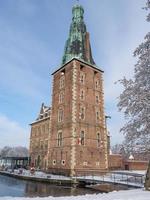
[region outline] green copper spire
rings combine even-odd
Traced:
[[[95,64],[95,63],[92,57],[91,48],[89,38],[89,34],[86,30],[86,26],[83,19],[84,11],[83,7],[79,5],[75,5],[72,9],[72,22],[70,27],[69,36],[68,40],[66,42],[63,59],[62,60],[62,64],[64,64],[73,58],[78,58],[83,60],[91,64]]]

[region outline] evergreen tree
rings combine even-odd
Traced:
[[[124,89],[122,93],[120,94],[119,99],[118,107],[120,111],[123,111],[126,119],[127,119],[127,123],[122,127],[121,132],[123,132],[125,136],[125,140],[132,152],[133,149],[134,153],[136,151],[148,153],[150,156],[150,32],[148,32],[144,39],[144,42],[140,44],[138,48],[134,51],[134,56],[138,58],[138,60],[135,66],[134,71],[134,75],[133,79],[127,80],[125,77],[121,80],[118,81],[123,85]],[[150,6],[150,0],[147,0],[145,9],[149,12]],[[150,22],[150,12],[147,17],[147,21]]]

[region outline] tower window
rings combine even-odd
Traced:
[[[85,118],[85,109],[86,108],[82,107],[80,109],[80,119],[84,120]]]
[[[63,141],[62,136],[62,132],[58,132],[57,144],[59,147],[62,146],[62,141],[63,143],[62,139]]]
[[[84,100],[85,97],[84,90],[81,90],[80,93],[80,99],[83,100]]]
[[[58,112],[58,122],[62,122],[63,121],[64,113],[63,109],[59,109]]]
[[[63,103],[64,101],[64,92],[60,92],[59,97],[59,103]]]
[[[96,95],[96,104],[99,104],[99,95]]]
[[[99,81],[97,79],[95,82],[95,89],[98,89],[99,87]]]
[[[85,143],[85,134],[83,130],[82,130],[80,135],[81,141],[81,145],[84,145]]]
[[[61,90],[65,85],[65,79],[64,74],[62,77],[61,75],[60,82],[60,86],[59,84]]]
[[[100,147],[100,133],[97,133],[97,147]]]
[[[85,83],[85,74],[82,72],[80,75],[80,83],[83,84]]]
[[[100,112],[98,111],[96,111],[96,122],[99,122],[100,118]]]

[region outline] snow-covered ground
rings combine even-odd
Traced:
[[[80,196],[62,197],[52,197],[38,198],[40,197],[34,198],[16,197],[0,197],[0,200],[150,200],[150,192],[142,190],[143,189],[138,189],[134,190],[131,190],[115,192],[108,193],[98,194]]]
[[[43,179],[42,178],[46,179],[44,178],[52,179],[63,180],[61,179],[65,180],[69,180],[72,178],[60,175],[55,175],[49,174],[39,171],[35,171],[35,174],[31,174],[29,170],[27,170],[23,169],[21,174],[19,170],[14,170],[13,174],[24,176],[29,177],[35,177]],[[10,173],[12,174],[11,170],[9,170],[4,173]]]

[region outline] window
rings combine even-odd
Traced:
[[[96,104],[99,104],[99,95],[96,95]]]
[[[63,121],[64,113],[63,109],[59,109],[58,112],[58,122],[62,122]]]
[[[83,153],[84,152],[80,151],[80,159],[82,159]]]
[[[65,165],[65,160],[62,160],[61,163],[63,165]]]
[[[80,99],[83,100],[84,100],[85,95],[84,94],[84,90],[81,90],[80,93]]]
[[[99,87],[99,81],[97,79],[95,82],[95,89],[98,89]]]
[[[97,133],[97,147],[100,147],[100,133]]]
[[[45,148],[47,151],[48,145],[48,140],[46,140],[45,143]]]
[[[53,165],[56,165],[56,160],[53,160]]]
[[[85,74],[82,72],[81,71],[80,78],[80,83],[83,84],[85,83]]]
[[[86,108],[82,107],[80,109],[80,119],[84,120],[85,118],[85,109]]]
[[[62,132],[59,132],[58,135],[57,143],[58,142],[57,144],[59,147],[62,146],[62,139],[63,141],[62,136]]]
[[[100,112],[98,111],[96,111],[96,122],[99,122],[100,118]]]
[[[43,149],[43,141],[40,141],[40,145],[42,151]]]
[[[60,92],[59,97],[59,103],[63,103],[64,101],[64,92]]]
[[[42,125],[42,133],[45,134],[45,125]]]
[[[59,84],[61,90],[65,85],[65,79],[64,74],[62,77],[61,75],[60,82],[60,86]]]
[[[84,145],[85,143],[85,134],[83,130],[82,130],[80,135],[81,141],[81,145]]]
[[[38,127],[38,135],[41,135],[41,127]]]
[[[83,161],[83,166],[87,166],[88,163],[85,161],[84,163]]]

